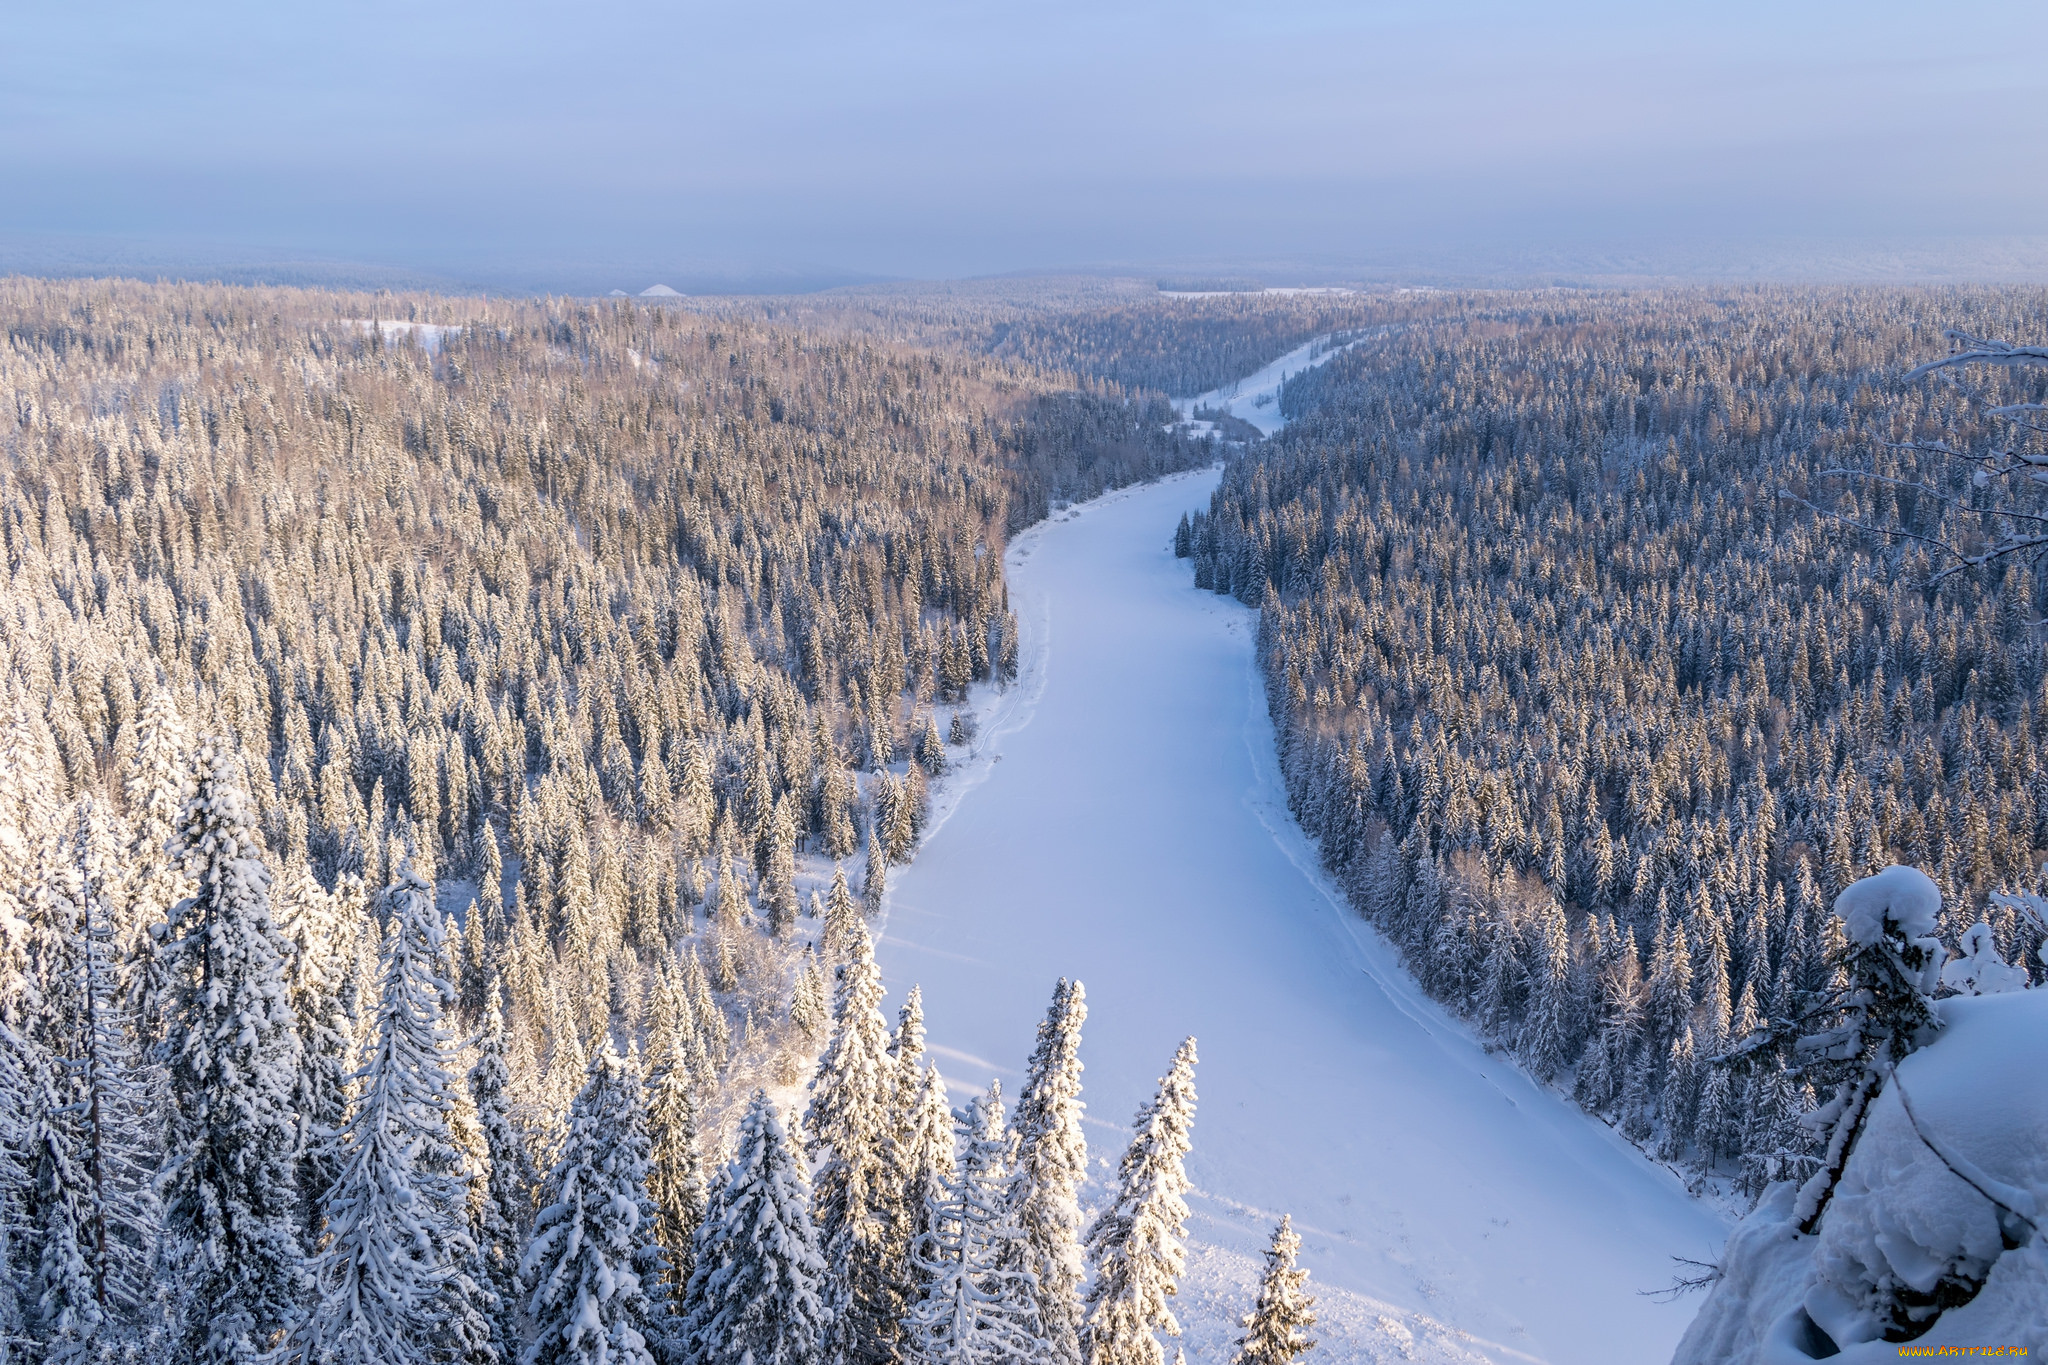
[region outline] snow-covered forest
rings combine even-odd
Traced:
[[[1953,349],[1944,332],[2024,337],[2039,331],[2038,291],[1757,291],[1498,296],[1368,341],[1286,386],[1287,431],[1231,461],[1212,503],[1176,533],[1197,585],[1261,607],[1261,657],[1292,807],[1356,907],[1398,945],[1419,981],[1507,1053],[1691,1177],[1703,1194],[1782,1198],[1785,1209],[1747,1244],[1816,1234],[1836,1183],[1861,1189],[1849,1250],[1823,1250],[1806,1308],[1822,1346],[1910,1340],[1979,1291],[2000,1253],[2033,1240],[2028,1180],[1944,1193],[1992,1231],[1947,1232],[1910,1181],[1912,1125],[1851,1159],[1891,1069],[1948,1021],[1979,1018],[1965,997],[2041,984],[2048,821],[2048,658],[2040,632],[2045,568],[2022,550],[2037,530],[2043,357],[1992,351],[1974,370],[1909,374]],[[1938,1043],[1975,1081],[1942,1085],[1957,1123],[1993,1089],[2019,1085],[2014,1132],[2039,1131],[2024,1012],[2006,1045]],[[2038,1265],[2007,1280],[1985,1324],[2041,1335]],[[1799,1252],[1777,1253],[1774,1272],[1743,1264],[1745,1287],[1774,1312],[1808,1289]],[[1925,869],[1914,891],[1876,915],[1855,910],[1867,879],[1893,863]],[[1687,1359],[1747,1358],[1757,1339],[1729,1328]],[[2028,1143],[1989,1143],[2024,1168]]]
[[[0,1351],[17,1360],[738,1360],[755,1329],[754,1360],[821,1360],[824,1322],[890,1323],[851,1354],[893,1350],[896,1310],[947,1280],[960,1305],[1036,1283],[1007,1208],[963,1244],[959,1208],[1026,1185],[1037,1093],[973,1109],[957,1181],[946,1101],[919,1077],[914,1033],[878,1036],[863,918],[917,842],[930,783],[973,724],[956,703],[1016,667],[1000,548],[1029,510],[1207,459],[1160,402],[1074,386],[1013,364],[648,309],[18,281],[5,283],[5,716],[0,718],[1,1230]],[[916,1119],[935,1232],[914,1234],[894,1127]],[[1012,1333],[1141,1331],[1088,1325],[1079,1303],[1032,1297]],[[753,1201],[787,1219],[790,1236],[748,1251]],[[1052,1176],[1044,1217],[1078,1235]],[[787,1107],[824,1050],[808,1114]],[[1114,1228],[1097,1236],[1097,1258],[1127,1255]]]
[[[1899,1075],[1956,1110],[2038,1012],[2048,831],[2043,567],[2021,554],[1943,577],[1945,546],[1983,547],[1968,499],[2009,495],[1953,456],[2002,439],[2021,477],[2039,454],[2040,368],[1901,378],[1945,350],[1944,329],[2025,337],[2042,312],[2037,293],[1787,290],[1178,298],[1081,288],[619,304],[0,280],[0,554],[0,1362],[448,1362],[604,1365],[1166,1365],[1188,1256],[1197,1040],[1150,1060],[1135,1122],[1091,1156],[1080,1125],[1085,988],[1060,967],[1019,1084],[949,1096],[915,989],[888,1019],[878,955],[892,879],[933,826],[933,791],[973,753],[983,703],[1021,669],[1003,552],[1018,532],[1104,491],[1228,460],[1208,509],[1147,533],[1191,563],[1193,586],[1258,608],[1258,648],[1288,799],[1335,880],[1434,996],[1514,1062],[1585,1108],[1560,1112],[1696,1209],[1601,1118],[1724,1208],[1762,1201],[1720,1265],[1700,1341],[1743,1341],[1818,1237],[1809,1323],[1844,1343],[1908,1338],[2015,1270],[2038,1222],[2030,1176],[1940,1160],[1984,1200],[1903,1250],[1892,1210],[1918,1150]],[[1298,1225],[1272,1210],[1263,1268],[1223,1314],[1238,1365],[1284,1365],[1312,1347]],[[1358,343],[1283,385],[1281,435],[1234,449],[1192,435],[1168,399],[1233,380],[1332,330]]]

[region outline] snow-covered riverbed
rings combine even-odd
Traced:
[[[1384,328],[1360,335],[1330,334],[1315,339],[1278,358],[1250,375],[1199,396],[1172,400],[1181,417],[1190,419],[1197,408],[1226,412],[1255,426],[1262,434],[1270,436],[1286,424],[1279,408],[1279,393],[1286,379],[1322,364],[1361,342],[1384,334]]]
[[[1191,1267],[1179,1302],[1190,1362],[1222,1364],[1255,1287],[1259,1250],[1282,1212],[1292,1212],[1321,1301],[1320,1361],[1663,1362],[1698,1303],[1662,1304],[1640,1294],[1670,1283],[1673,1255],[1711,1259],[1726,1226],[1615,1135],[1480,1047],[1411,984],[1388,948],[1333,899],[1286,807],[1252,661],[1254,612],[1195,589],[1168,544],[1180,512],[1206,503],[1217,474],[1208,471],[1106,496],[1020,537],[1009,554],[1011,597],[1026,632],[1021,682],[992,700],[976,757],[944,789],[933,832],[913,865],[895,876],[880,954],[893,1006],[912,983],[923,984],[933,1049],[957,1097],[999,1076],[1012,1094],[1057,977],[1084,980],[1090,1009],[1083,1050],[1091,1152],[1099,1181],[1111,1178],[1133,1115],[1185,1034],[1199,1037]]]

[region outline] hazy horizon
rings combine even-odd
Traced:
[[[1648,15],[1618,4],[1582,3],[1532,16],[1498,3],[1267,6],[1043,5],[973,10],[912,2],[866,12],[799,2],[726,9],[618,5],[597,13],[462,2],[429,11],[380,2],[322,15],[236,2],[172,14],[136,4],[15,15],[0,66],[0,268],[63,275],[107,269],[520,289],[779,287],[1053,271],[1232,271],[1279,280],[1601,277],[2048,278],[2048,191],[2028,113],[2048,84],[2032,55],[2048,28],[2041,6],[1999,2],[1973,10],[1974,26],[1908,5],[1719,6],[1711,13]]]

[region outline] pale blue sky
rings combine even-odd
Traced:
[[[2042,154],[2048,3],[1996,0],[1967,7],[1881,3],[1258,3],[860,3],[776,0],[720,5],[355,0],[349,3],[23,3],[0,11],[0,237],[123,241],[322,254],[482,276],[501,266],[840,270],[929,277],[1078,265],[1385,262],[1411,250],[1550,251],[1749,235],[1826,239],[2048,232],[2048,157]]]

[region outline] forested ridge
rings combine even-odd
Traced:
[[[1015,674],[1017,638],[1001,571],[1005,537],[1058,503],[1212,458],[1169,430],[1170,410],[996,359],[663,308],[18,280],[0,281],[4,715],[0,715],[0,1351],[24,1360],[596,1360],[819,1360],[830,1310],[850,1333],[917,1288],[905,1180],[922,1170],[932,1202],[985,1197],[952,1182],[954,1136],[914,1012],[883,1037],[864,918],[920,835],[928,782],[971,735],[967,689]],[[740,1257],[754,1199],[791,1221],[779,1268],[692,1279],[705,1257]],[[925,1164],[858,1171],[850,1197],[832,1172],[873,1159],[919,1114]],[[1078,1261],[1071,1172],[1040,1188],[1057,1256]],[[1072,1343],[1082,1308],[1047,1299],[1011,1325]],[[800,1133],[763,1092],[798,1083],[826,1053]],[[1063,1099],[1023,1096],[1062,1142],[1077,1081]],[[869,1357],[894,1355],[894,1318],[879,1338],[832,1338]],[[964,1144],[1012,1131],[992,1101]],[[1010,1179],[989,1152],[969,1182]],[[1014,1228],[973,1253],[1012,1255]]]
[[[1125,393],[1192,397],[1248,375],[1282,354],[1320,336],[1436,314],[1448,305],[1435,291],[1394,289],[1348,294],[1223,294],[1178,297],[1129,280],[1079,280],[1050,277],[982,281],[925,287],[853,290],[797,298],[694,300],[688,305],[721,316],[755,317],[829,331],[907,338],[957,351],[972,352],[1108,384]]]
[[[1814,1171],[1821,1154],[1811,1079],[1769,1050],[1716,1064],[1768,1020],[1793,1021],[1840,997],[1847,950],[1831,902],[1852,883],[1895,861],[1927,869],[1942,893],[1941,939],[1995,972],[2016,961],[2040,981],[2042,925],[1998,894],[2039,890],[2048,843],[2048,669],[2041,629],[2043,567],[2015,556],[1926,585],[1945,562],[1919,536],[1981,549],[1994,526],[1951,505],[2013,494],[1972,488],[1971,467],[1927,447],[1983,448],[1992,408],[2043,398],[2037,371],[1998,370],[1969,386],[1901,377],[1948,350],[1944,329],[2026,340],[2038,336],[2048,304],[2037,291],[1755,290],[1446,296],[1441,313],[1371,341],[1288,383],[1281,404],[1295,420],[1279,437],[1232,458],[1210,508],[1180,528],[1197,584],[1261,607],[1260,654],[1292,805],[1356,906],[1397,944],[1424,985],[1503,1047],[1663,1157],[1749,1190]],[[1814,509],[1906,534],[1873,536]],[[2039,431],[2020,429],[2019,448],[2040,453]]]

